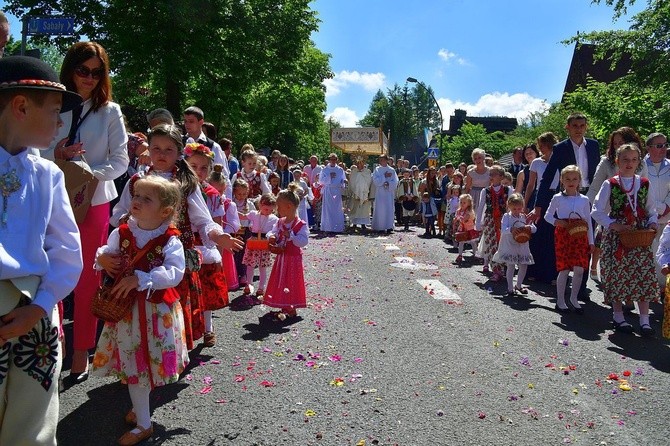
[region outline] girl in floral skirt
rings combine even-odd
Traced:
[[[623,302],[637,302],[639,311],[639,322],[641,334],[647,336],[653,335],[655,331],[649,323],[649,303],[659,301],[660,292],[658,283],[656,279],[654,257],[650,246],[627,248],[621,244],[619,233],[636,229],[647,228],[656,230],[657,222],[657,214],[649,180],[635,174],[641,158],[641,153],[637,144],[631,143],[620,146],[616,153],[616,160],[619,170],[619,174],[603,182],[594,202],[591,217],[604,228],[602,246],[603,255],[601,261],[604,268],[602,276],[605,303],[613,306],[613,322],[615,330],[626,333],[633,333],[633,327],[625,320],[622,306]]]
[[[501,185],[505,172],[503,168],[497,164],[488,169],[490,177],[491,185],[482,190],[478,202],[476,226],[477,231],[481,231],[481,236],[476,254],[484,260],[483,272],[488,274],[490,264],[494,255],[497,250],[501,232],[501,223],[503,215],[506,211],[506,201],[513,191],[512,187]],[[492,264],[493,273],[492,280],[497,281],[503,277],[504,273],[504,265],[499,263]]]
[[[561,170],[561,181],[564,191],[555,195],[551,201],[544,216],[546,222],[555,226],[555,242],[556,268],[559,273],[556,284],[557,290],[557,311],[562,313],[570,311],[565,301],[565,294],[568,276],[571,270],[573,271],[572,286],[570,296],[570,302],[576,313],[583,314],[583,309],[578,302],[578,295],[585,271],[588,267],[589,261],[589,254],[594,248],[594,237],[590,213],[591,207],[588,197],[579,193],[579,188],[581,181],[581,172],[576,165],[569,165]],[[586,224],[586,231],[573,230],[573,236],[569,231],[568,226],[572,220],[583,220]]]
[[[276,204],[276,197],[271,193],[266,193],[261,196],[259,203],[260,211],[250,211],[246,216],[240,217],[250,222],[250,239],[257,239],[260,234],[260,239],[265,239],[267,234],[274,226],[279,218],[273,214]],[[256,293],[256,297],[263,296],[267,278],[267,268],[272,265],[271,253],[267,250],[249,249],[249,241],[247,242],[246,248],[243,259],[243,264],[246,265],[247,284],[244,290],[245,296],[254,292],[252,286],[255,268],[258,267],[259,271],[259,284]]]
[[[119,445],[133,445],[150,437],[153,433],[150,411],[149,394],[154,387],[176,382],[188,361],[188,353],[185,343],[184,322],[178,293],[175,288],[183,278],[185,271],[184,248],[178,237],[179,232],[171,223],[181,199],[178,184],[156,176],[136,180],[129,221],[113,231],[108,238],[108,244],[98,250],[96,268],[103,269],[111,276],[118,276],[111,294],[120,297],[130,294],[135,295],[135,303],[131,311],[117,323],[106,322],[99,340],[93,362],[93,374],[100,376],[114,376],[127,385],[133,407],[125,417],[126,422],[136,426],[119,438]],[[132,264],[124,269],[102,254],[120,256],[122,265]]]

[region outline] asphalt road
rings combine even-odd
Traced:
[[[215,348],[193,350],[191,364],[179,383],[155,390],[151,395],[155,435],[148,445],[579,445],[670,445],[668,421],[670,386],[670,354],[666,340],[613,333],[609,322],[611,317],[594,282],[589,282],[592,300],[583,315],[555,313],[552,286],[528,282],[532,292],[526,297],[505,298],[506,285],[489,283],[480,266],[460,267],[452,264],[456,254],[439,239],[422,240],[415,232],[399,232],[383,237],[376,234],[313,238],[304,252],[309,309],[300,310],[301,320],[289,326],[268,325],[258,320],[269,308],[258,306],[245,311],[218,310],[215,321],[218,340]],[[60,445],[113,445],[126,429],[122,418],[131,405],[125,387],[111,379],[94,378],[61,394]],[[661,306],[653,306],[652,325],[660,332]],[[637,315],[628,318],[637,328]]]

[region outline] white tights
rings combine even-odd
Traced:
[[[128,389],[133,406],[133,410],[137,419],[137,426],[147,430],[151,426],[150,405],[150,387],[146,387],[139,384],[128,384]],[[139,433],[138,429],[137,433]]]
[[[213,332],[213,312],[211,311],[204,311],[203,316],[204,314],[205,330],[207,332]]]
[[[514,288],[514,281],[515,263],[507,263],[506,277],[507,280],[508,290],[513,292]],[[521,287],[527,271],[527,264],[519,264],[518,269],[517,282],[516,287],[520,289]]]
[[[582,308],[578,302],[578,294],[581,286],[584,270],[583,268],[574,266],[573,269],[573,273],[572,286],[570,296],[570,302],[575,309]],[[567,281],[570,270],[564,270],[559,272],[556,283],[557,289],[557,303],[558,307],[564,309],[568,307],[565,301],[565,293],[567,285]]]
[[[265,287],[267,279],[267,267],[259,267],[259,277],[258,290],[265,290]],[[247,265],[246,275],[248,284],[252,284],[253,282],[255,268]]]

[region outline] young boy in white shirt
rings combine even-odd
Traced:
[[[37,445],[55,445],[58,419],[58,382],[62,361],[62,354],[59,342],[59,320],[57,303],[72,291],[82,271],[81,245],[78,230],[66,191],[63,173],[54,163],[30,154],[30,148],[47,149],[62,124],[59,114],[81,103],[81,97],[67,90],[53,70],[44,62],[31,57],[13,56],[0,59],[0,186],[2,207],[0,217],[0,445],[32,444]]]

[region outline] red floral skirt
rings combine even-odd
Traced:
[[[203,304],[204,311],[214,311],[228,306],[229,300],[227,282],[223,267],[219,262],[214,264],[202,264],[199,274],[202,290]]]
[[[589,246],[587,234],[579,237],[571,237],[566,228],[556,226],[554,239],[555,243],[556,267],[557,271],[571,270],[575,267],[580,267],[586,270],[589,266]]]
[[[204,324],[203,305],[201,291],[201,284],[197,272],[190,272],[187,270],[182,280],[176,288],[179,294],[183,315],[187,349],[192,350],[194,346],[194,342],[202,337],[204,333]]]

